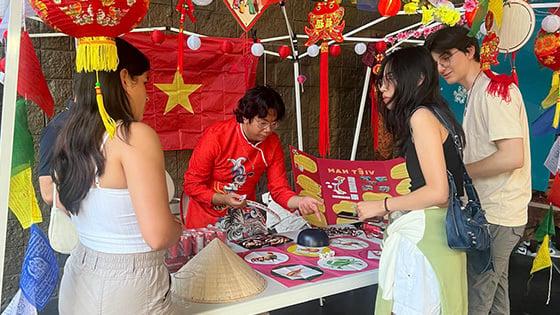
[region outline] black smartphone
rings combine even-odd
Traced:
[[[337,212],[337,217],[347,219],[359,220],[358,215],[356,213],[343,211],[338,213]]]

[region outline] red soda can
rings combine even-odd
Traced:
[[[189,232],[183,232],[183,233],[180,239],[183,251],[183,255],[186,257],[190,257],[193,253],[193,234]]]
[[[213,240],[216,238],[216,232],[214,230],[208,229],[204,231],[205,239],[205,245],[207,245]]]
[[[212,227],[212,229],[215,233],[216,234],[216,238],[220,239],[223,243],[226,243],[226,235],[224,231],[216,227]]]
[[[171,259],[177,258],[180,254],[179,247],[179,242],[177,242],[177,243],[173,245],[169,248],[168,249],[168,258]]]
[[[194,254],[198,254],[204,247],[205,246],[204,241],[204,234],[203,232],[199,232],[197,231],[193,236],[193,243],[192,241],[193,247],[193,252]]]

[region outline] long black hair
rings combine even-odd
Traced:
[[[94,181],[96,175],[100,176],[104,173],[105,159],[100,148],[105,129],[97,107],[95,85],[97,78],[96,73],[76,73],[74,79],[74,94],[76,102],[69,114],[68,119],[57,139],[52,159],[52,177],[57,186],[61,202],[71,213],[78,214],[81,201],[85,198]],[[121,38],[116,38],[116,44],[119,63],[116,71],[99,71],[98,76],[102,91],[106,111],[114,120],[122,122],[117,133],[122,140],[128,143],[131,122],[135,121],[128,98],[120,79],[120,71],[125,68],[133,79],[149,70],[149,61],[145,55],[136,48]]]
[[[433,110],[436,106],[439,111],[452,126],[464,144],[464,133],[462,128],[451,111],[447,103],[441,95],[437,67],[428,50],[422,47],[411,47],[400,49],[388,55],[382,62],[377,84],[378,88],[385,75],[385,80],[391,80],[395,88],[394,94],[391,100],[393,109],[389,110],[383,100],[381,90],[377,92],[379,108],[388,131],[393,135],[398,153],[403,154],[406,141],[411,137],[410,118],[413,112],[419,107],[423,106]]]

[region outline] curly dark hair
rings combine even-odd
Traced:
[[[239,100],[238,105],[234,112],[237,122],[242,123],[244,119],[248,119],[250,121],[257,116],[260,118],[265,118],[268,114],[270,110],[274,110],[276,114],[276,120],[278,121],[282,120],[285,114],[285,105],[279,93],[273,89],[267,86],[257,86],[248,90],[247,90],[244,96]]]

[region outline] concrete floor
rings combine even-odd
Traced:
[[[529,292],[526,287],[532,262],[532,257],[515,254],[511,256],[509,276],[510,283],[511,315],[560,315],[560,272],[554,271],[553,275],[551,301],[549,305],[545,305],[548,286],[548,272],[538,272],[532,279]],[[312,314],[323,315],[353,314],[351,315],[373,314],[377,286],[372,286],[324,298],[323,306],[316,300],[270,312],[271,315]],[[48,315],[58,314],[57,307],[57,300],[53,300],[41,314]],[[560,268],[560,259],[554,259],[555,264]]]

